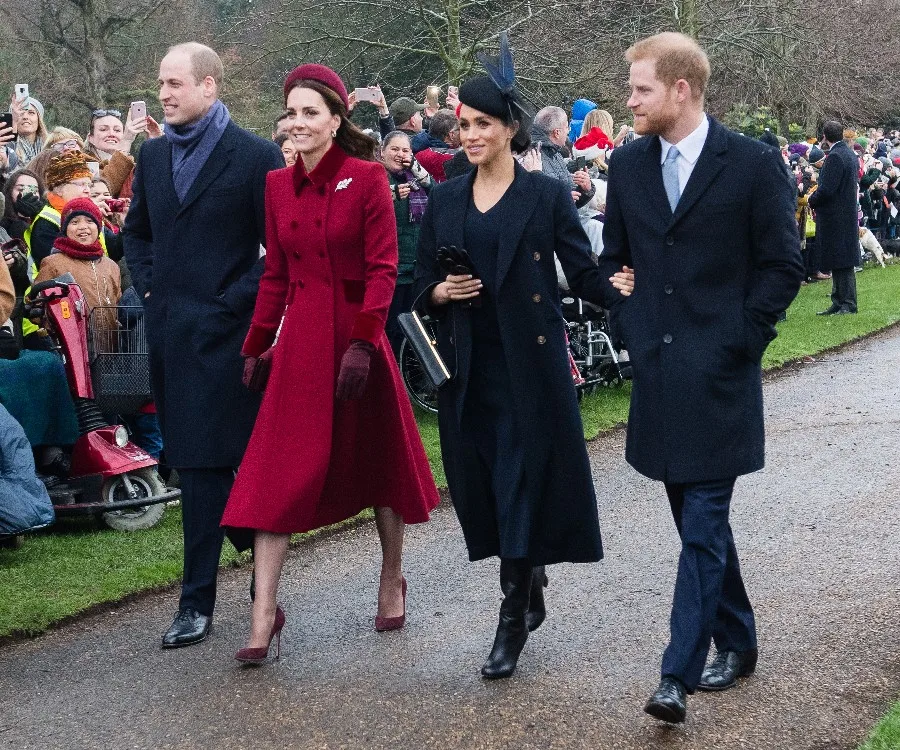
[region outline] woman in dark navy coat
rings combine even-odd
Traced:
[[[438,347],[456,374],[439,393],[439,420],[442,454],[452,500],[462,527],[471,561],[499,555],[503,600],[495,643],[481,674],[489,678],[510,677],[529,632],[544,620],[544,565],[565,562],[595,562],[603,557],[596,501],[577,399],[568,363],[565,329],[560,306],[553,252],[559,256],[574,294],[602,304],[603,281],[590,256],[590,246],[566,186],[538,172],[528,172],[516,163],[511,149],[522,150],[528,145],[528,126],[515,94],[504,95],[489,77],[468,80],[460,89],[460,130],[462,145],[475,171],[435,187],[422,223],[416,269],[418,288],[427,311],[438,319]],[[449,276],[436,261],[440,247],[466,248],[473,273]],[[629,284],[624,273],[619,285]]]

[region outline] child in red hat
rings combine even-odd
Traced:
[[[121,296],[121,277],[117,264],[106,256],[98,240],[103,224],[103,217],[95,203],[90,198],[77,198],[66,203],[61,214],[61,235],[55,240],[51,254],[43,259],[35,283],[56,278],[68,272],[74,277],[84,296],[89,314],[96,308],[100,308],[90,318],[95,331],[116,329],[118,325],[115,307]]]

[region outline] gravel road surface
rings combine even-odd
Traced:
[[[409,618],[404,631],[377,635],[372,628],[379,568],[378,541],[372,524],[308,544],[290,554],[282,591],[287,617],[281,662],[258,669],[239,669],[232,657],[247,636],[249,571],[223,571],[213,635],[197,647],[163,652],[158,645],[177,598],[171,590],[89,616],[37,639],[0,648],[0,748],[316,748],[567,749],[722,748],[826,750],[853,749],[900,691],[900,557],[896,540],[900,500],[900,329],[887,333],[772,378],[765,384],[769,466],[738,481],[731,517],[748,589],[757,609],[761,661],[756,675],[730,692],[689,697],[687,725],[667,728],[641,712],[658,679],[658,663],[665,644],[678,546],[662,486],[643,479],[624,463],[622,430],[604,436],[590,445],[607,558],[598,565],[551,568],[547,623],[529,639],[514,679],[482,682],[478,671],[492,641],[500,595],[496,560],[469,565],[454,514],[444,506],[427,525],[409,528],[405,567],[409,585]]]

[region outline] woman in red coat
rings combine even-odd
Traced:
[[[285,620],[276,603],[277,588],[291,533],[308,531],[353,517],[365,508],[374,507],[383,554],[376,630],[401,628],[405,615],[405,580],[400,569],[405,524],[426,522],[439,499],[407,395],[383,330],[397,275],[398,251],[395,218],[384,169],[373,160],[375,143],[347,120],[348,94],[338,75],[324,66],[308,64],[294,70],[285,82],[286,106],[293,119],[291,134],[300,156],[294,166],[269,173],[265,192],[267,255],[252,323],[243,348],[248,376],[261,356],[272,367],[259,415],[221,523],[240,546],[249,547],[253,529],[256,588],[249,645],[235,656],[242,662],[257,663],[265,660],[270,642]]]

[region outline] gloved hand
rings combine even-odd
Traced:
[[[250,390],[254,392],[260,392],[264,391],[271,371],[271,366],[274,348],[270,348],[258,357],[246,357],[244,361],[244,366],[242,380],[243,384]]]
[[[356,400],[361,398],[364,392],[368,376],[371,356],[375,349],[371,343],[361,340],[351,340],[350,346],[343,356],[337,382],[336,393],[336,398],[340,400]]]
[[[31,193],[22,193],[13,205],[16,212],[23,217],[34,219],[39,213],[43,206],[43,202],[38,195]]]

